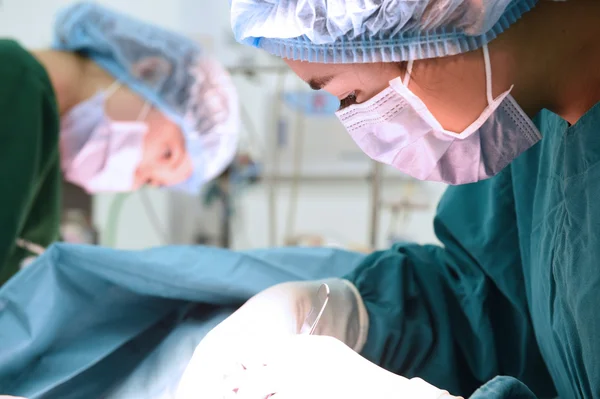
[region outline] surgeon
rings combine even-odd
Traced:
[[[201,341],[180,385],[181,399],[193,392],[233,392],[237,397],[310,398],[345,397],[438,398],[450,395],[477,398],[600,398],[600,315],[597,309],[600,289],[600,1],[573,0],[561,2],[528,0],[381,0],[377,1],[339,0],[231,0],[231,18],[236,39],[279,56],[314,89],[324,89],[340,98],[339,119],[366,154],[417,178],[452,184],[440,202],[434,224],[441,245],[401,245],[371,254],[346,278],[329,280],[330,300],[313,336],[306,335],[309,316],[322,306],[316,293],[321,282],[298,282],[274,286],[254,297]]]
[[[238,108],[236,90],[224,68],[189,39],[89,2],[81,2],[64,9],[56,19],[53,48],[48,50],[28,51],[13,40],[0,40],[0,103],[0,148],[3,164],[0,181],[2,195],[0,223],[0,286],[18,271],[23,259],[45,247],[58,238],[61,203],[61,182],[63,178],[92,194],[107,192],[128,192],[146,185],[168,188],[195,194],[205,182],[214,178],[230,164],[236,152],[238,132]]]

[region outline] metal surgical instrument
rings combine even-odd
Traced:
[[[308,334],[311,335],[313,334],[327,306],[330,294],[330,289],[327,283],[323,283],[319,288],[317,295],[318,298],[322,298],[322,305],[318,314],[317,315],[315,320],[312,325]],[[314,308],[313,308],[307,319],[313,314]]]

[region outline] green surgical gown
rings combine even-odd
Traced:
[[[596,104],[577,124],[570,126],[555,114],[544,111],[534,119],[544,138],[494,178],[474,184],[449,188],[440,202],[434,224],[441,246],[400,245],[371,255],[348,278],[356,284],[365,302],[370,318],[368,341],[362,355],[383,367],[409,377],[418,376],[438,386],[466,397],[496,376],[509,376],[515,379],[495,380],[480,398],[495,398],[492,391],[505,398],[600,398],[600,104]]]
[[[22,261],[31,254],[15,245],[16,238],[20,238],[44,247],[48,245],[58,238],[60,222],[61,188],[61,175],[59,155],[59,115],[54,92],[49,78],[44,68],[33,56],[13,40],[0,40],[0,286],[18,271]]]

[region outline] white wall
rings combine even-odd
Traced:
[[[100,2],[182,33],[201,41],[226,65],[233,66],[242,62],[264,65],[281,63],[257,50],[232,44],[227,1],[203,0],[175,0],[171,1],[145,0],[101,0]],[[368,245],[370,195],[368,183],[357,178],[355,182],[316,184],[301,184],[294,233],[322,234],[329,240],[343,244]],[[72,2],[68,0],[3,0],[0,10],[0,36],[16,37],[27,47],[42,47],[49,44],[53,18],[58,8]],[[219,217],[213,209],[200,209],[200,199],[183,197],[158,190],[149,190],[147,193],[158,215],[159,224],[166,229],[170,243],[190,243],[195,234],[201,231],[213,231]],[[237,201],[238,206],[233,222],[234,248],[264,247],[269,245],[268,201],[264,184],[248,189]],[[243,105],[251,116],[254,126],[260,137],[253,149],[259,159],[266,160],[267,139],[275,134],[273,111],[275,100],[275,78],[271,75],[253,83],[242,77],[235,78]],[[166,244],[147,216],[140,194],[134,194],[125,201],[119,222],[117,247],[134,249]],[[420,242],[434,242],[431,221],[435,205],[443,189],[440,185],[426,183],[418,185],[414,195],[416,201],[429,204],[429,210],[414,213],[399,231],[406,236]],[[282,184],[277,199],[277,244],[284,243],[287,220],[289,185]],[[114,196],[100,195],[95,200],[95,220],[101,232],[105,229],[109,212]],[[405,193],[403,184],[389,181],[385,186],[384,198],[391,200],[400,199]],[[386,246],[385,240],[390,221],[390,213],[384,210],[382,217],[379,246]],[[333,128],[330,120],[319,134],[344,134],[340,128]],[[308,154],[318,149],[319,141],[317,135],[305,149]],[[298,79],[288,78],[288,87],[296,87]]]

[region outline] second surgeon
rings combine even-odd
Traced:
[[[17,272],[28,251],[17,245],[18,241],[45,247],[57,239],[60,220],[62,178],[91,193],[134,191],[144,185],[161,186],[196,193],[203,183],[214,178],[230,164],[237,148],[238,130],[238,108],[236,91],[229,76],[220,64],[202,52],[197,44],[181,36],[88,2],[84,2],[65,8],[56,21],[53,49],[29,52],[13,40],[0,40],[0,77],[2,81],[0,131],[0,147],[3,164],[0,181],[3,192],[0,237],[0,286]]]

